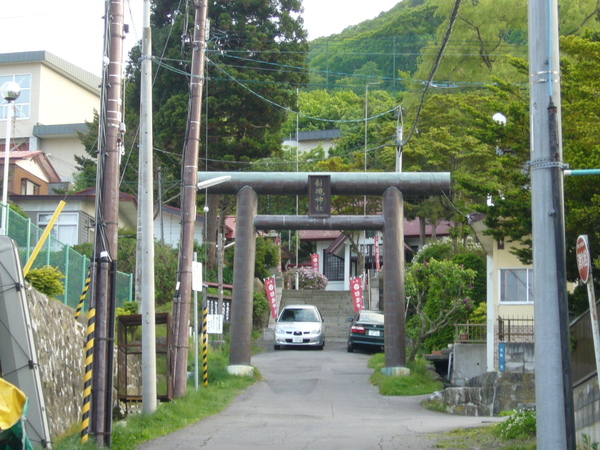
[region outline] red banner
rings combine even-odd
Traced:
[[[364,309],[364,303],[363,294],[362,281],[361,277],[350,278],[350,289],[353,301],[354,311],[357,312]]]
[[[319,270],[319,255],[315,253],[316,254],[311,254],[311,258],[312,268],[317,271]]]
[[[282,265],[281,246],[281,240],[279,234],[276,238],[276,244],[278,247],[278,257],[279,261],[278,266],[279,273],[283,272],[282,271]]]
[[[379,241],[379,237],[380,236],[376,235],[374,236],[375,258],[376,270],[379,272],[381,270],[380,263],[380,254]]]
[[[268,278],[264,279],[264,283],[267,297],[270,305],[272,316],[273,318],[277,318],[277,294],[275,286],[275,276]]]

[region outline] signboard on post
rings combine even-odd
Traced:
[[[597,371],[600,373],[600,329],[598,319],[593,280],[591,272],[591,258],[589,250],[588,239],[587,235],[580,235],[577,240],[576,247],[576,257],[580,276],[583,282],[587,285],[590,315]]]
[[[192,263],[192,290],[198,292],[202,292],[203,288],[202,283],[203,285],[202,274],[202,263],[194,261]]]
[[[577,240],[576,247],[576,254],[578,270],[583,283],[587,283],[590,277],[591,271],[591,260],[590,255],[587,235],[580,235]]]
[[[223,334],[223,315],[217,314],[207,314],[207,334]]]

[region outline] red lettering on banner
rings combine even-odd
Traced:
[[[263,280],[264,281],[267,298],[269,302],[271,310],[272,316],[273,318],[277,318],[277,293],[275,287],[275,276]]]
[[[350,278],[350,283],[351,291],[353,299],[354,311],[357,312],[364,309],[364,305],[362,284],[362,280],[360,277]]]

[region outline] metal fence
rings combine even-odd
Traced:
[[[534,342],[534,319],[529,317],[522,317],[506,318],[498,317],[497,321],[498,325],[498,340],[502,342],[516,342],[521,343]]]
[[[49,236],[42,248],[31,268],[40,268],[44,266],[50,266],[58,269],[65,277],[63,281],[65,289],[64,294],[55,298],[75,309],[79,304],[88,274],[90,266],[90,259],[74,250],[70,247]],[[19,250],[21,264],[24,268],[44,231],[32,223],[31,219],[25,218],[8,207],[7,235],[16,242]],[[124,302],[131,301],[133,297],[133,276],[129,274],[118,272],[116,283],[116,307],[121,306]],[[89,294],[85,300],[83,311],[89,310]],[[0,211],[3,206],[0,202]]]

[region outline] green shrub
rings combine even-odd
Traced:
[[[263,327],[265,320],[267,316],[270,312],[270,306],[268,301],[265,295],[259,292],[255,292],[253,300],[253,329],[259,329]]]
[[[117,307],[116,310],[116,316],[129,315],[133,315],[138,314],[139,309],[139,305],[138,303],[134,301],[129,301],[131,302],[125,302],[121,307]]]
[[[494,434],[504,440],[519,439],[523,439],[535,436],[536,434],[536,411],[532,409],[525,409],[517,411],[513,411],[509,418],[505,421],[497,424],[494,428]]]
[[[56,297],[64,294],[65,290],[64,284],[61,280],[65,278],[62,272],[57,267],[47,266],[43,266],[43,267],[30,270],[25,278],[31,285],[36,290],[50,297]]]

